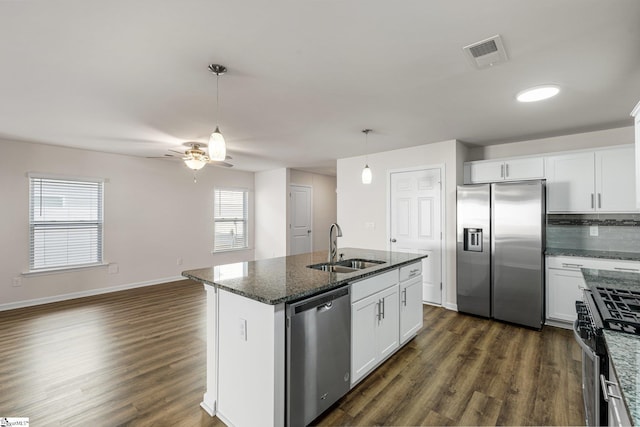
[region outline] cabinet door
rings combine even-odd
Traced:
[[[421,289],[422,281],[422,276],[418,276],[406,282],[402,282],[400,286],[400,342],[403,344],[416,334],[423,327],[423,313]]]
[[[505,161],[504,174],[506,180],[515,180],[538,179],[544,178],[544,166],[543,157],[537,158],[528,158],[509,160]]]
[[[379,322],[380,298],[379,294],[374,294],[357,302],[352,304],[351,365],[351,382],[352,386],[356,382],[372,369],[378,363],[378,350],[376,338],[376,331]]]
[[[572,322],[576,320],[576,316],[575,301],[582,300],[582,288],[587,287],[579,270],[573,271],[569,270],[549,269],[548,274],[547,287],[548,291],[547,302],[547,319],[556,320],[566,322]]]
[[[586,152],[546,157],[547,185],[547,212],[587,212],[595,210],[595,193],[594,152]]]
[[[380,295],[382,302],[382,319],[378,324],[377,330],[378,352],[380,361],[385,358],[399,347],[399,288],[397,285],[382,292]]]
[[[501,181],[504,180],[504,165],[503,161],[497,161],[493,162],[475,162],[470,164],[470,177],[472,183],[481,183]]]
[[[635,155],[633,146],[600,151],[595,153],[596,169],[596,203],[598,211],[607,212],[630,212],[636,210],[636,205],[635,196],[636,192],[635,183]]]

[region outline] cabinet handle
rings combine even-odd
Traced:
[[[406,287],[403,291],[403,298],[402,302],[405,307],[406,307],[407,303],[407,291]]]
[[[409,276],[412,277],[416,275],[417,275],[417,273],[421,270],[417,269],[413,269],[411,270],[410,271]]]
[[[614,267],[615,270],[624,271],[636,272],[640,271],[640,269],[634,268],[628,268]]]
[[[594,193],[591,193],[591,208],[595,208],[594,203]]]
[[[601,193],[598,193],[598,208],[601,208],[602,207],[601,200]]]
[[[385,300],[383,299],[381,299],[382,309],[382,313],[381,311],[382,317],[383,321],[385,317]]]
[[[377,310],[376,316],[379,324],[381,320],[381,303],[379,299],[378,302],[376,304],[376,312]]]
[[[604,400],[609,403],[609,398],[614,398],[620,400],[621,400],[621,396],[619,395],[615,395],[609,392],[608,385],[614,386],[618,387],[618,384],[612,381],[608,381],[604,376],[604,374],[601,374],[600,377],[601,386],[602,386]]]
[[[501,178],[504,178],[504,164],[502,164],[501,167]]]
[[[505,166],[505,177],[506,179],[509,175],[509,166],[507,163]]]
[[[562,262],[562,267],[565,268],[574,268],[579,269],[584,265],[580,264],[564,263],[563,264]]]

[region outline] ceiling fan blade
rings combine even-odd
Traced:
[[[235,165],[226,162],[220,161],[209,161],[209,164],[216,166],[230,168],[234,166]]]
[[[185,152],[181,151],[174,150],[172,149],[168,149],[168,151],[182,155],[185,155]]]

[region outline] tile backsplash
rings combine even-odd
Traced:
[[[547,215],[546,244],[548,248],[574,249],[627,252],[640,252],[640,214],[551,214]]]

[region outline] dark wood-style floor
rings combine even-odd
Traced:
[[[32,426],[105,426],[128,425],[186,426],[221,426],[221,422],[199,408],[205,385],[205,305],[203,285],[190,281],[177,282],[0,313],[0,416],[29,417]],[[441,308],[424,306],[425,326],[417,337],[316,421],[319,425],[583,425],[580,383],[580,352],[569,331],[546,327],[540,332],[459,314]]]

